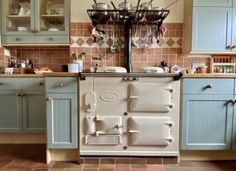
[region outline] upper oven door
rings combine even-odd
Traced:
[[[129,91],[130,96],[129,97],[130,107],[130,111],[133,112],[170,112],[173,105],[171,101],[171,94],[174,90],[169,84],[169,83],[164,82],[162,83],[136,83],[130,84]]]

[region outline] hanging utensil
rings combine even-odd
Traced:
[[[110,1],[110,2],[112,5],[114,9],[115,10],[116,10],[116,6],[114,5],[113,1]]]
[[[114,37],[118,37],[116,35],[116,27],[117,26],[113,25],[113,32],[112,36],[113,42],[111,46],[111,52],[114,53],[118,52],[119,50],[120,49],[118,44],[115,39],[117,39]]]
[[[136,12],[139,8],[139,7],[141,0],[138,0],[137,7],[136,8]]]
[[[97,1],[95,0],[93,0],[96,5],[97,5]]]

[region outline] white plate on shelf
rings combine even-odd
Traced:
[[[51,71],[34,71],[35,74],[40,74],[53,72]]]

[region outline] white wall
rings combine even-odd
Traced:
[[[71,0],[71,21],[74,22],[88,22],[90,21],[88,16],[87,13],[87,9],[91,9],[92,7],[90,6],[94,3],[93,0]],[[183,1],[185,0],[177,0],[178,1],[169,8],[170,12],[170,13],[166,19],[165,18],[165,23],[183,23]],[[154,0],[153,2],[153,6],[160,6],[164,8],[169,4],[175,0]],[[113,1],[117,7],[119,3],[125,1],[123,0],[113,0]],[[109,3],[110,5],[110,0],[97,0],[97,2],[102,2]],[[137,0],[130,0],[135,7],[137,3]],[[141,0],[141,4],[143,2],[147,2],[147,0]]]

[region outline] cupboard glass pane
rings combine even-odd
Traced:
[[[65,7],[64,0],[41,0],[40,3],[40,31],[50,31],[54,32],[61,31],[65,31],[65,25],[64,18]]]
[[[30,30],[31,22],[31,10],[32,12],[31,5],[31,1],[29,0],[5,0],[6,7],[5,9],[6,23],[6,31],[10,32],[13,31],[24,31],[22,32],[28,31]]]

